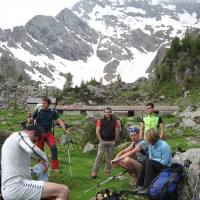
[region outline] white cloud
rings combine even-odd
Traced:
[[[43,15],[49,15],[54,16],[58,14],[64,7],[70,8],[77,2],[80,0],[3,0],[5,1],[1,1],[0,10],[0,28],[11,28],[15,26],[25,25],[27,21],[28,21],[33,17],[38,14]]]

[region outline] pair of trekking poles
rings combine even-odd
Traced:
[[[72,168],[71,157],[70,152],[71,144],[76,144],[71,137],[65,134],[61,136],[60,141],[61,145],[64,145],[66,147],[68,158],[67,162],[68,164],[69,170],[69,174],[71,178],[72,176]]]
[[[198,194],[196,194],[197,189],[199,185],[200,179],[200,172],[197,178],[194,190],[192,190],[192,188],[189,184],[190,189],[189,191],[185,190],[185,193],[187,194],[183,194],[183,190],[181,190],[181,194],[182,193],[180,196],[182,197],[183,195],[185,198],[185,200],[189,199],[190,200],[200,200],[200,193]],[[86,193],[90,191],[99,187],[105,183],[114,179],[115,179],[121,175],[122,175],[129,171],[128,170],[124,170],[126,171],[121,172],[118,174],[114,176],[110,177],[106,180],[89,189],[84,191],[83,193]],[[183,164],[183,166],[185,169],[185,174],[183,184],[185,185],[190,183],[186,183],[187,180],[188,182],[188,170],[192,162],[189,160],[185,160]],[[122,191],[119,193],[115,193],[124,199],[126,199],[125,197],[129,195],[134,195],[137,193],[130,191]],[[176,200],[182,200],[182,198],[180,198]],[[193,192],[192,197],[191,196],[191,192]],[[110,189],[106,189],[104,190],[108,190]]]
[[[96,200],[99,199],[111,199],[116,200],[114,199],[120,200],[118,199],[122,200],[126,200],[128,195],[134,195],[135,193],[136,192],[128,191],[122,191],[118,192],[113,189],[101,189],[96,195]],[[84,194],[99,187],[104,184],[107,183],[107,182],[118,178],[122,175],[128,172],[130,170],[125,170],[121,172],[116,175],[115,175],[111,177],[110,177],[104,181],[89,189],[84,191],[83,194]]]

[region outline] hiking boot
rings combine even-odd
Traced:
[[[144,188],[141,186],[139,186],[135,185],[135,188],[134,186],[132,192],[135,193],[136,193]]]
[[[92,171],[91,177],[94,179],[98,178],[97,177],[97,171]]]
[[[139,195],[147,195],[148,193],[148,189],[143,187],[141,187],[143,188],[136,193]]]

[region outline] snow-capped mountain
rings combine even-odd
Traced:
[[[70,72],[73,76],[74,85],[79,85],[83,80],[85,81],[94,78],[99,81],[102,76],[105,83],[115,79],[118,73],[124,82],[134,82],[138,77],[146,75],[146,70],[154,57],[160,46],[168,46],[174,36],[182,37],[187,29],[196,28],[200,28],[200,2],[197,0],[81,0],[70,10],[66,8],[59,13],[55,17],[38,15],[31,19],[25,26],[15,27],[12,30],[8,29],[4,30],[0,29],[0,72],[1,76],[11,76],[16,78],[22,75],[33,80],[38,81],[43,85],[55,86],[61,89],[65,80],[64,74]]]

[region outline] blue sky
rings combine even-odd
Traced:
[[[54,16],[58,13],[64,8],[66,7],[71,8],[75,3],[79,1],[80,0],[3,0],[2,2],[1,0],[0,13],[0,28],[4,29],[7,28],[11,28],[15,26],[25,25],[27,21],[31,19],[34,16],[38,14],[45,15],[49,15]]]

